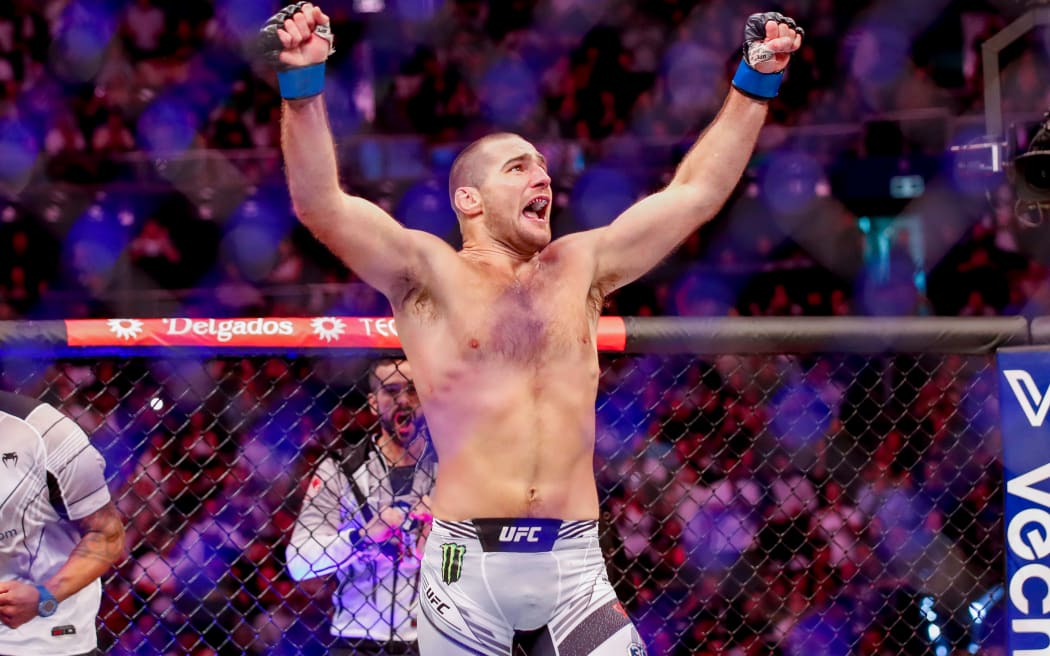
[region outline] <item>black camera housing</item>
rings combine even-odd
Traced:
[[[1030,202],[1050,202],[1050,150],[1040,151],[1030,151],[1015,158],[1012,163],[1013,169],[1013,183],[1019,200]]]
[[[1050,203],[1050,112],[1043,119],[1027,144],[1016,144],[1024,147],[1024,152],[1014,157],[1010,162],[1009,173],[1010,180],[1020,201],[1031,203]]]

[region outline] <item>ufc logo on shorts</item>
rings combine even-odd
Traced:
[[[1013,393],[1030,424],[1034,427],[1041,427],[1045,420],[1050,409],[1050,385],[1045,391],[1041,392],[1028,372],[1024,370],[1004,370],[1003,373],[1007,380]]]
[[[500,529],[499,542],[506,542],[517,543],[523,541],[532,543],[539,542],[539,538],[535,536],[541,529],[541,527],[517,527],[505,526]]]

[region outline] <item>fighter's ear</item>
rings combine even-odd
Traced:
[[[481,213],[482,209],[482,202],[478,188],[467,186],[456,188],[453,198],[456,212],[464,217],[472,217]]]

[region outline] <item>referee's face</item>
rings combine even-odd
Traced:
[[[378,382],[376,389],[369,396],[370,405],[378,417],[380,427],[385,437],[391,437],[406,448],[419,435],[422,417],[419,411],[419,401],[411,375],[411,368],[407,361],[402,360],[395,363],[386,363],[378,366],[375,370],[375,376]]]

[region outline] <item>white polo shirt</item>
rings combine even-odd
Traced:
[[[75,422],[51,406],[23,397],[0,393],[0,580],[17,580],[31,584],[44,583],[60,569],[81,537],[73,524],[67,521],[80,519],[102,508],[110,499],[104,476],[104,460]],[[96,580],[60,604],[55,614],[47,618],[37,617],[14,630],[0,623],[0,654],[44,656],[66,656],[91,651],[97,647],[96,621],[101,597],[101,583]]]

